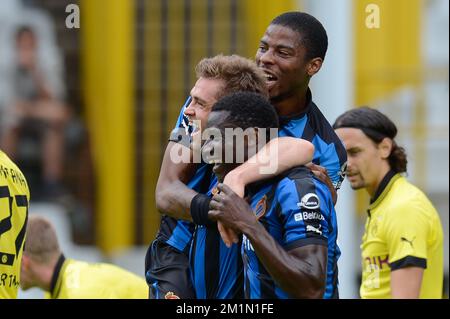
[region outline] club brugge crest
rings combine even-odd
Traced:
[[[257,203],[255,207],[254,211],[258,220],[264,216],[266,212],[267,208],[267,198],[265,194]]]

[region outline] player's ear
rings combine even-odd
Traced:
[[[378,148],[380,150],[381,158],[383,159],[387,159],[390,155],[392,150],[393,144],[393,140],[387,137],[386,137],[379,143]]]
[[[313,59],[312,59],[308,62],[307,69],[306,69],[309,76],[311,77],[316,74],[320,70],[323,63],[323,59],[318,57]]]

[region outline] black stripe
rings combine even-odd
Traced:
[[[191,67],[190,63],[191,57],[191,9],[192,3],[191,5],[191,0],[184,0],[184,29],[183,27],[184,34],[184,61],[183,72],[184,84],[183,82],[184,88],[184,96],[188,96],[190,91],[191,85],[190,81]]]
[[[52,296],[53,299],[57,299],[56,298],[59,293],[59,289],[55,292],[54,290],[57,282],[60,275],[61,270],[65,260],[66,260],[64,255],[62,254],[61,254],[57,262],[53,271],[53,272],[50,285],[50,292]],[[58,286],[61,287],[61,286],[62,285]]]
[[[230,3],[230,18],[231,22],[230,33],[230,37],[231,41],[230,46],[230,54],[233,54],[237,52],[237,31],[238,15],[237,0],[231,0]]]
[[[199,274],[195,274],[194,268],[195,265],[194,260],[195,262],[195,257],[197,242],[197,232],[198,228],[196,227],[194,230],[192,238],[190,247],[189,260],[190,267],[191,271],[191,276],[193,272],[197,277]],[[193,277],[192,279],[194,279]]]
[[[289,251],[296,248],[303,247],[309,245],[319,245],[323,246],[328,247],[328,243],[326,239],[323,238],[325,237],[309,237],[301,239],[300,239],[293,242],[283,247],[287,251]]]
[[[25,207],[26,209],[25,221],[15,241],[16,255],[17,257],[19,254],[19,252],[22,247],[23,242],[24,242],[27,224],[28,216],[28,206],[29,208],[27,196],[23,195],[17,195],[15,196],[16,200],[16,203],[18,207]]]
[[[427,261],[426,259],[413,256],[406,256],[406,257],[391,263],[389,263],[392,271],[408,267],[418,267],[426,269],[427,267]]]
[[[335,257],[333,264],[333,278],[332,283],[333,291],[331,296],[330,299],[339,299],[338,278],[338,267],[337,260]]]
[[[205,252],[204,250],[205,259],[205,279],[206,299],[216,299],[219,284],[220,268],[220,235],[216,227],[207,227],[206,229]]]
[[[135,139],[136,147],[134,148],[136,153],[135,162],[136,168],[136,172],[144,172],[144,151],[144,93],[144,89],[145,85],[144,81],[145,59],[145,34],[144,30],[145,22],[146,2],[143,0],[137,0],[136,5],[136,25],[135,29],[136,43],[140,43],[144,45],[136,48],[135,63],[134,67],[136,76],[136,93],[135,116],[136,129],[135,132]],[[144,204],[143,187],[144,183],[143,179],[146,174],[135,174],[135,183],[136,187],[135,192],[135,222],[135,244],[139,245],[143,243],[144,209]]]
[[[262,262],[261,262],[259,258],[258,259],[258,267],[260,275],[259,279],[260,289],[260,298],[263,299],[271,299],[276,298],[276,295],[275,290],[276,286],[275,282],[272,277],[266,269]],[[263,218],[259,221],[262,222],[266,231],[270,234],[268,225],[265,221],[265,218]]]
[[[242,237],[241,235],[239,241],[237,245],[239,247],[238,252],[238,258],[236,258],[237,268],[237,274],[236,272],[237,277],[232,289],[233,293],[232,294],[232,298],[230,299],[240,299],[244,298],[244,282],[243,259],[242,259],[240,247],[242,246]]]
[[[213,53],[213,36],[214,12],[213,7],[214,9],[214,0],[208,0],[207,3],[207,55],[208,57],[212,57]]]
[[[161,128],[160,143],[160,148],[161,150],[165,149],[166,143],[166,139],[168,103],[168,73],[168,30],[169,26],[168,19],[168,1],[164,0],[161,0],[161,59],[160,63],[161,67],[160,80],[161,85],[160,98],[160,112],[161,110],[160,117]],[[163,156],[163,152],[160,153],[161,161]]]

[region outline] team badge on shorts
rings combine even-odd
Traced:
[[[165,298],[166,299],[180,299],[180,297],[179,297],[172,292],[170,291],[166,293]]]

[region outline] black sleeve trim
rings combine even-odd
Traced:
[[[413,266],[422,268],[426,269],[427,267],[427,261],[426,259],[413,256],[407,256],[403,258],[394,262],[390,263],[391,271],[397,270],[402,268],[411,267]]]
[[[328,246],[328,243],[326,239],[324,238],[303,238],[305,239],[300,239],[288,244],[289,245],[284,246],[284,248],[288,251],[292,250],[293,249],[309,245],[317,245]]]

